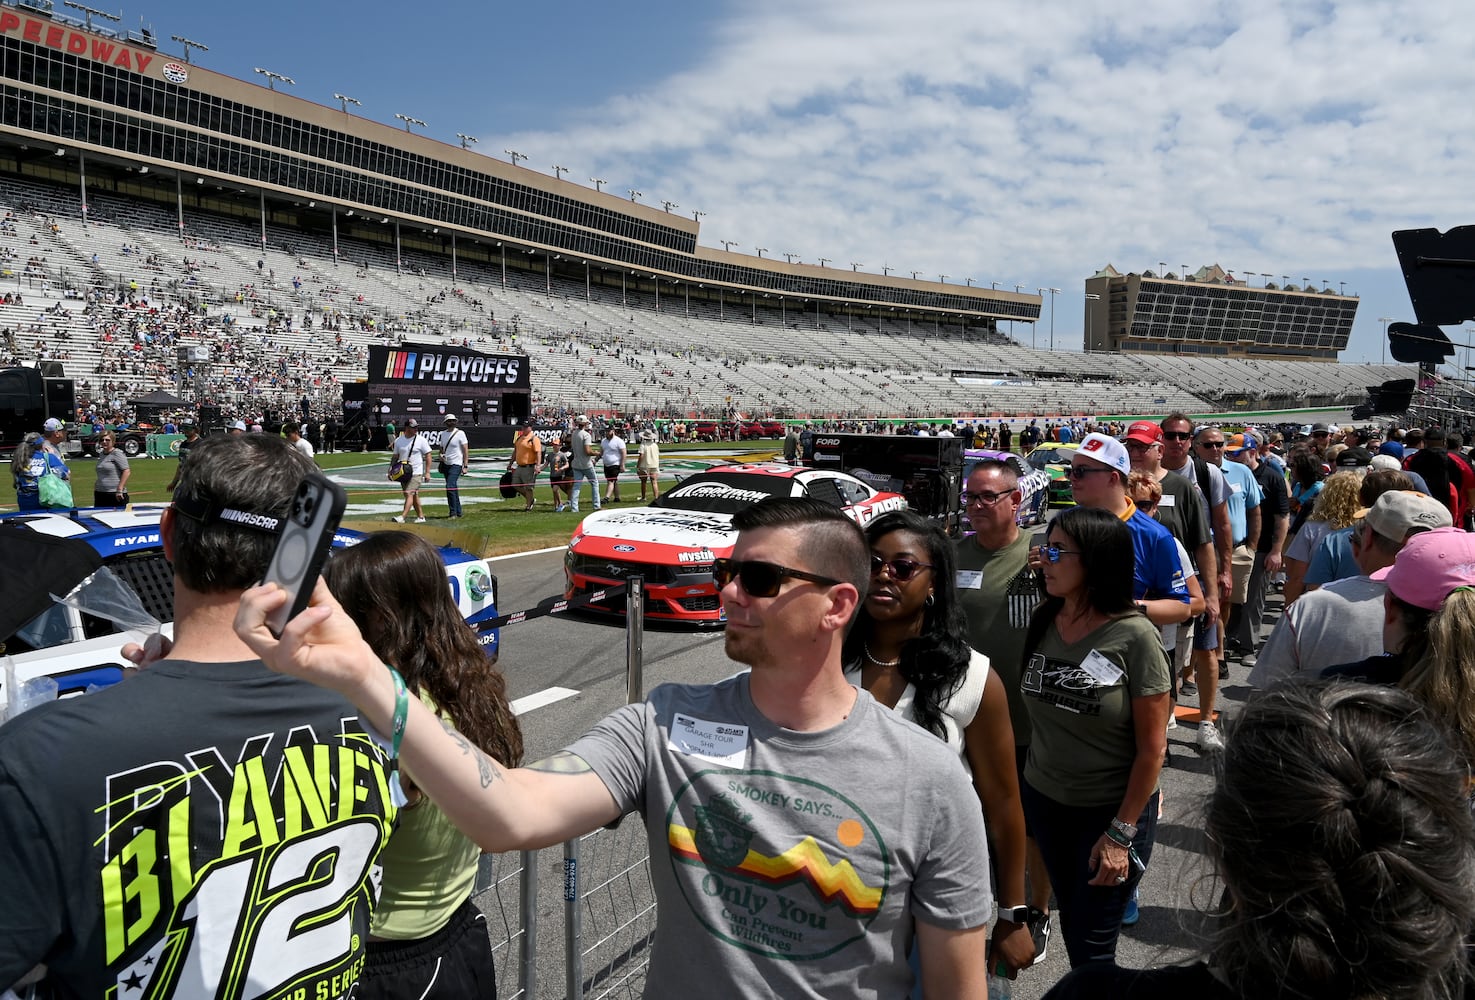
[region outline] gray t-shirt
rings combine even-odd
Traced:
[[[588,455],[588,449],[592,443],[591,435],[585,428],[576,428],[571,435],[570,444],[571,458],[570,467],[576,469],[584,469],[591,468],[593,463],[593,456]]]
[[[862,689],[846,721],[826,731],[798,732],[777,727],[756,710],[745,672],[713,686],[662,684],[643,702],[618,709],[568,749],[590,763],[623,811],[641,811],[646,823],[659,923],[644,996],[683,998],[696,992],[725,997],[895,998],[907,995],[912,978],[907,962],[915,918],[950,930],[984,926],[994,912],[982,813],[960,759],[944,742],[881,706]]]
[[[1286,677],[1301,674],[1319,675],[1326,667],[1362,660],[1383,651],[1383,601],[1387,585],[1362,575],[1328,583],[1318,590],[1301,595],[1287,610],[1266,641],[1249,678],[1252,687],[1266,687]]]

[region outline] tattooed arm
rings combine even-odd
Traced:
[[[569,753],[552,758],[558,764],[510,770],[474,746],[411,695],[408,702],[409,712],[400,747],[400,762],[422,792],[487,853],[549,846],[614,822],[622,813],[608,787],[581,759]],[[321,580],[309,608],[290,622],[278,641],[265,626],[265,615],[285,599],[285,592],[272,585],[253,588],[244,594],[235,624],[237,634],[273,669],[337,691],[357,707],[361,718],[380,733],[391,733],[396,699],[393,680]]]

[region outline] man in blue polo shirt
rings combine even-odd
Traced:
[[[1078,505],[1100,508],[1111,512],[1124,521],[1132,534],[1134,550],[1134,600],[1155,625],[1175,624],[1188,619],[1190,598],[1173,536],[1163,525],[1137,509],[1128,496],[1127,487],[1131,466],[1127,450],[1121,442],[1106,435],[1092,432],[1083,439],[1078,450],[1072,455],[1070,473],[1073,497]]]

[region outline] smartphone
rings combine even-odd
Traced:
[[[1130,877],[1138,877],[1145,873],[1147,865],[1141,860],[1135,849],[1135,846],[1131,846],[1128,851],[1129,861],[1131,872]]]
[[[276,583],[288,592],[288,601],[268,616],[267,624],[273,635],[278,636],[289,621],[307,607],[317,580],[329,555],[334,534],[346,509],[347,496],[342,487],[320,474],[312,473],[305,477],[294,496],[290,513],[280,528],[276,547],[262,581]]]

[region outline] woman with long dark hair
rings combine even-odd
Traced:
[[[1244,708],[1225,754],[1223,770],[1208,803],[1204,829],[1210,857],[1226,891],[1206,959],[1188,965],[1136,970],[1099,963],[1070,972],[1047,996],[1047,1000],[1264,1000],[1270,998],[1452,998],[1465,995],[1469,973],[1466,939],[1475,916],[1475,828],[1470,809],[1467,760],[1451,735],[1410,695],[1394,688],[1297,678],[1254,696]]]
[[[1033,616],[1026,635],[1022,687],[1033,730],[1022,791],[1025,812],[1055,889],[1060,925],[1072,966],[1113,961],[1126,903],[1151,857],[1159,798],[1157,784],[1164,758],[1171,685],[1170,669],[1159,631],[1134,604],[1134,549],[1130,529],[1114,514],[1098,508],[1075,507],[1054,518],[1047,530],[1042,562],[1047,596]]]
[[[491,663],[451,597],[443,562],[434,548],[419,536],[402,532],[378,532],[334,555],[324,574],[336,598],[358,626],[376,655],[399,670],[408,688],[453,725],[461,737],[512,767],[520,761],[523,749],[520,728],[506,698],[505,678]],[[470,900],[481,850],[414,787],[413,776],[401,772],[401,783],[410,802],[399,811],[395,831],[381,856],[383,880],[379,903],[373,915],[367,960],[356,996],[360,1000],[389,1000],[405,996],[454,1000],[497,996],[493,960],[484,918]]]
[[[865,529],[871,552],[871,584],[842,651],[847,677],[877,699],[954,747],[970,770],[992,840],[998,897],[1010,905],[1025,903],[1025,835],[1015,763],[1014,738],[1003,684],[984,656],[968,646],[963,612],[956,592],[954,544],[936,522],[909,511],[896,511],[877,518]],[[998,922],[991,945],[1011,975],[1031,963],[1035,950],[1025,920]]]

